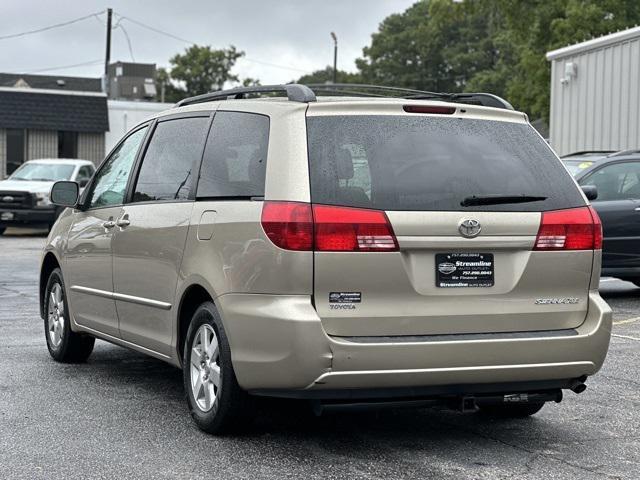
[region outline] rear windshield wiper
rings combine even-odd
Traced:
[[[519,195],[512,195],[491,194],[487,195],[476,195],[465,197],[459,204],[464,207],[486,205],[521,203],[526,203],[546,200],[547,196]]]

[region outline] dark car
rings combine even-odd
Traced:
[[[597,188],[598,198],[592,203],[602,220],[604,236],[602,275],[615,277],[630,281],[640,286],[640,154],[615,155],[600,159],[576,175],[576,179],[581,186],[592,185]]]
[[[576,176],[586,169],[590,167],[595,163],[611,154],[615,154],[614,151],[599,150],[597,151],[582,151],[576,152],[562,156],[561,160],[565,166],[573,176]]]

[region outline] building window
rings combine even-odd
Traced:
[[[7,175],[11,175],[18,167],[24,163],[26,155],[25,156],[26,146],[26,131],[23,129],[7,129],[6,132],[6,170]]]
[[[77,158],[77,150],[78,136],[77,132],[65,131],[58,131],[58,158],[67,158],[72,159]]]

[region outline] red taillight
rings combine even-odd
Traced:
[[[601,248],[602,240],[601,228],[597,214],[593,213],[590,207],[582,207],[572,209],[543,212],[541,223],[533,250],[589,250]]]
[[[289,250],[306,251],[312,250],[313,246],[313,222],[311,206],[305,203],[269,201],[264,203],[262,213],[261,223],[266,234],[275,245],[281,248]]]
[[[391,226],[386,215],[383,211],[345,207],[321,205],[313,205],[313,210],[315,234],[315,250],[320,251],[398,251],[398,244]]]
[[[603,241],[603,231],[601,221],[598,214],[592,206],[588,206],[589,210],[592,216],[594,224],[594,249],[598,250],[602,249]]]
[[[264,203],[262,214],[262,225],[265,232],[272,242],[278,247],[289,250],[307,250],[345,252],[365,252],[398,251],[398,245],[395,235],[386,215],[383,211],[324,205],[315,205],[293,202],[273,202],[269,201]]]
[[[455,107],[442,106],[424,105],[404,105],[403,110],[408,113],[438,114],[451,114],[455,113],[456,109]]]

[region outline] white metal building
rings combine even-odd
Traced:
[[[550,140],[553,147],[559,155],[588,150],[619,150],[640,148],[640,26],[555,50],[547,53],[546,57],[551,63],[551,89]]]
[[[108,154],[110,151],[122,137],[126,133],[137,124],[143,121],[157,113],[171,108],[175,104],[154,102],[111,100],[107,101],[109,124],[109,130],[105,134],[105,154]]]

